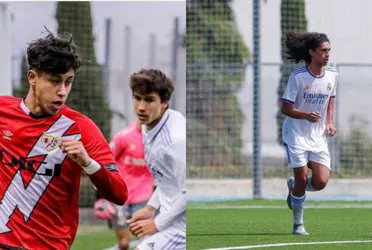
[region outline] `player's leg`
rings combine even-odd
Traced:
[[[294,173],[294,177],[289,177],[287,181],[288,192],[287,201],[288,206],[292,211],[292,206],[291,197],[292,193],[294,197],[302,197],[305,193],[305,189],[306,187],[308,170],[306,166],[308,161],[308,152],[291,147],[285,144],[285,148],[287,153],[287,157],[289,165],[289,168],[293,169]]]
[[[296,235],[308,235],[307,231],[305,230],[303,218],[304,216],[304,206],[306,198],[305,188],[306,188],[307,181],[308,169],[306,165],[304,166],[293,168],[294,174],[295,183],[291,193],[291,199],[293,218],[293,229],[292,233]]]
[[[306,188],[307,191],[319,191],[323,189],[324,189],[328,182],[330,174],[330,156],[328,150],[324,150],[316,153],[312,151],[309,155],[309,164],[312,171],[312,176],[308,178],[308,182]]]
[[[163,231],[157,233],[151,236],[144,239],[136,248],[136,250],[185,250],[186,248],[186,232],[177,228],[168,228]]]
[[[305,231],[303,219],[304,209],[304,205],[306,197],[305,191],[307,182],[308,168],[307,169],[308,152],[290,147],[286,145],[287,155],[289,163],[289,167],[293,169],[294,177],[288,178],[287,184],[289,190],[287,200],[288,205],[291,210],[292,208],[293,218],[293,229],[292,233],[296,235],[305,235],[309,234]]]
[[[121,250],[125,250],[129,249],[130,243],[130,239],[131,235],[130,231],[128,227],[124,228],[121,228],[115,229],[115,234],[117,238],[118,242],[118,249]]]
[[[125,250],[129,249],[131,233],[130,234],[129,226],[126,221],[127,221],[127,217],[128,211],[130,208],[130,204],[128,205],[120,206],[116,206],[116,213],[113,217],[112,222],[112,227],[114,228],[116,237],[117,237],[117,245],[119,250]]]

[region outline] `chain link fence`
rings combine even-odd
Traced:
[[[321,194],[331,198],[360,197],[371,199],[372,194],[356,191],[369,186],[368,179],[372,176],[371,131],[372,112],[369,106],[369,94],[372,87],[371,60],[365,56],[355,57],[352,53],[346,52],[347,48],[358,47],[369,49],[366,41],[372,40],[366,33],[367,28],[362,20],[354,19],[347,22],[337,13],[329,15],[319,7],[323,4],[330,6],[336,4],[347,11],[349,16],[359,16],[362,10],[349,1],[319,1],[303,0],[261,1],[261,49],[259,93],[253,91],[253,69],[252,58],[249,51],[253,49],[253,20],[254,4],[236,0],[234,1],[188,1],[187,10],[187,61],[188,174],[188,192],[190,199],[200,196],[197,190],[204,190],[202,199],[239,197],[243,198],[252,197],[255,182],[253,182],[254,134],[260,134],[260,175],[256,176],[262,183],[263,197],[278,197],[283,198],[286,194],[285,179],[293,173],[287,167],[288,163],[280,139],[281,121],[283,117],[280,111],[281,97],[289,76],[293,69],[300,66],[292,64],[282,57],[281,48],[284,35],[291,28],[300,32],[314,31],[327,33],[331,41],[332,48],[331,57],[333,64],[339,71],[340,77],[334,121],[338,131],[337,135],[329,140],[329,144],[333,170],[330,183],[326,191]],[[254,102],[255,94],[259,95],[259,104],[260,128],[258,132],[254,130],[253,112],[257,107]],[[371,4],[367,1],[360,0],[364,4]],[[343,31],[338,29],[342,23]]]

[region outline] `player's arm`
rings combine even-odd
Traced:
[[[168,227],[175,219],[178,216],[182,213],[186,212],[186,191],[184,188],[179,194],[177,198],[174,202],[172,207],[169,211],[160,213],[155,219],[155,224],[157,231],[161,231]]]
[[[319,120],[321,118],[319,113],[317,112],[313,112],[309,113],[300,111],[300,110],[295,108],[293,104],[294,104],[297,98],[298,92],[298,84],[296,78],[294,74],[291,74],[290,79],[289,77],[288,83],[282,98],[282,105],[281,110],[283,114],[292,118],[297,119],[305,119],[309,121],[310,122],[315,122]]]
[[[337,73],[335,80],[335,85],[332,90],[331,95],[331,97],[328,104],[327,111],[327,116],[326,123],[329,124],[333,124],[333,119],[335,103],[335,100],[337,89],[339,82],[339,76]]]
[[[63,152],[86,172],[93,183],[102,196],[104,198],[116,204],[123,205],[127,198],[127,188],[125,183],[118,173],[115,163],[108,145],[98,141],[92,141],[93,147],[93,152],[91,146],[81,141],[73,140],[64,138],[61,141],[60,147]],[[107,159],[107,157],[111,157],[111,159]],[[96,140],[91,138],[90,138],[92,140]]]
[[[83,168],[88,175],[93,184],[99,193],[101,197],[118,205],[123,205],[127,199],[128,195],[127,187],[125,182],[119,174],[112,152],[109,146],[101,132],[95,124],[90,120],[90,128],[84,130],[89,132],[82,137],[82,140],[85,146],[89,156],[92,160],[91,164],[87,167]]]
[[[125,152],[127,149],[127,145],[124,139],[121,135],[119,132],[111,141],[109,145],[114,158],[117,163],[118,161],[123,154],[125,154]],[[96,200],[102,199],[103,198],[100,193],[96,188]]]
[[[173,170],[175,178],[176,183],[175,188],[178,189],[178,193],[174,201],[171,209],[166,212],[161,212],[155,219],[155,225],[158,231],[161,231],[168,227],[178,216],[186,211],[186,187],[185,183],[186,177],[186,145],[183,141],[178,141],[171,144],[164,153],[164,155],[162,163],[166,165],[169,168]]]
[[[336,92],[338,83],[338,75],[337,73],[336,78],[335,85],[332,91],[330,100],[329,100],[327,109],[326,126],[326,135],[329,136],[333,136],[337,133],[336,129],[333,124],[333,118],[335,103]]]
[[[328,104],[327,111],[327,118],[326,123],[329,124],[333,124],[333,118],[335,102],[335,98],[333,97],[331,97]]]
[[[282,106],[281,110],[283,114],[292,118],[297,119],[307,119],[308,113],[304,112],[301,111],[295,108],[294,108],[293,104],[288,102],[284,100],[282,102]]]
[[[101,197],[109,201],[118,205],[124,205],[125,201],[127,200],[128,194],[127,188],[126,184],[119,174],[115,163],[104,165],[102,165],[97,162],[93,160],[91,165],[84,169],[87,174],[99,193]]]
[[[334,136],[336,133],[336,129],[333,124],[333,120],[334,104],[334,99],[332,96],[329,101],[327,109],[326,126],[326,130],[325,132],[327,136]]]
[[[160,204],[158,192],[158,188],[156,188],[148,202],[147,205],[148,206],[152,208],[154,212],[160,208]]]
[[[132,217],[128,222],[129,223],[142,219],[147,219],[153,217],[158,209],[160,208],[160,204],[158,196],[158,190],[156,189],[153,193],[151,197],[145,207],[135,212]]]

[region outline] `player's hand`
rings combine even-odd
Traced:
[[[80,141],[68,139],[61,139],[60,146],[61,149],[63,153],[67,153],[67,156],[82,167],[86,167],[90,165],[91,164],[91,160],[87,152],[84,147],[83,143]]]
[[[107,219],[111,219],[116,212],[116,211],[112,203],[104,199],[100,199],[96,201],[94,205],[94,213],[96,217],[103,220]]]
[[[326,136],[330,136],[331,137],[335,135],[336,133],[336,129],[333,124],[327,124],[326,127]]]
[[[312,113],[308,113],[306,117],[306,121],[307,120],[312,123],[318,122],[321,117],[319,112],[310,112]]]
[[[138,239],[142,239],[145,236],[147,236],[155,234],[157,232],[158,232],[155,225],[154,219],[150,218],[151,219],[145,219],[136,221],[130,224],[130,230]]]
[[[142,220],[151,218],[154,214],[154,208],[148,205],[143,208],[138,210],[132,215],[131,219],[127,220],[127,223],[130,224],[131,224],[139,220]]]

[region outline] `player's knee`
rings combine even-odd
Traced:
[[[123,238],[124,239],[120,239],[118,243],[118,246],[120,250],[128,250],[130,245],[129,239]]]
[[[317,190],[321,190],[324,189],[328,182],[328,178],[322,177],[318,178],[314,178],[313,177],[312,182],[311,184],[313,188]]]

